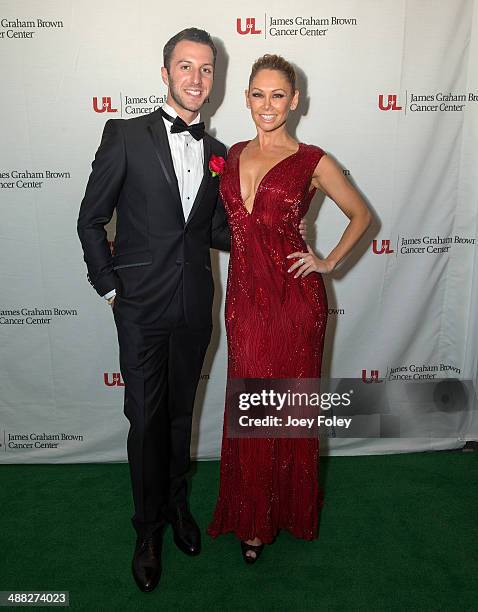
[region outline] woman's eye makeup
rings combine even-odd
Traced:
[[[274,93],[272,97],[277,98],[284,98],[285,96],[285,94],[281,93]],[[252,95],[252,97],[262,97],[263,94],[259,92],[253,92]]]

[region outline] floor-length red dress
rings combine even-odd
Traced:
[[[296,251],[306,252],[306,246],[298,230],[300,220],[306,214],[315,191],[311,186],[312,174],[324,151],[316,146],[301,144],[296,152],[273,166],[258,186],[251,214],[247,211],[241,197],[239,164],[241,152],[249,142],[240,142],[231,147],[221,180],[220,191],[228,216],[232,237],[225,311],[228,351],[228,378],[319,378],[327,314],[327,298],[321,274],[313,273],[304,278],[293,278],[294,274],[286,272],[293,262],[285,257]],[[318,438],[229,438],[225,421],[222,442],[219,497],[208,533],[214,537],[232,531],[242,541],[258,537],[265,543],[271,543],[279,529],[286,529],[298,538],[313,539],[317,534],[319,502],[318,495]]]

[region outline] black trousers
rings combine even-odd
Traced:
[[[155,323],[143,326],[126,320],[121,316],[121,298],[114,308],[120,351],[120,366],[125,385],[124,412],[130,423],[127,446],[135,512],[132,521],[138,535],[148,535],[167,520],[169,512],[175,508],[186,505],[187,489],[186,477],[190,467],[190,450],[192,415],[196,391],[206,350],[211,336],[211,328],[201,329],[190,329],[185,321],[182,295],[183,288],[181,282],[169,306]]]

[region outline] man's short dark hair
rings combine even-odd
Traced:
[[[182,41],[189,41],[204,44],[210,47],[213,53],[213,65],[215,63],[217,52],[216,46],[215,46],[209,33],[204,30],[192,27],[191,28],[187,28],[181,31],[171,38],[165,45],[163,51],[163,59],[164,65],[169,73],[172,54],[177,44]]]

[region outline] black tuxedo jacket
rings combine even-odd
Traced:
[[[182,281],[185,320],[193,327],[211,326],[211,311],[214,288],[211,271],[210,247],[226,250],[230,249],[230,234],[223,205],[218,195],[218,177],[213,177],[208,167],[211,154],[226,157],[226,147],[206,133],[204,137],[204,175],[187,221],[184,216],[164,122],[159,110],[150,114],[127,120],[109,120],[106,124],[81,205],[78,222],[78,233],[82,244],[90,282],[101,296],[116,288],[115,310],[119,309],[126,319],[147,323],[157,319],[168,305]],[[104,227],[110,220],[116,207],[117,214],[114,256],[110,251]]]

